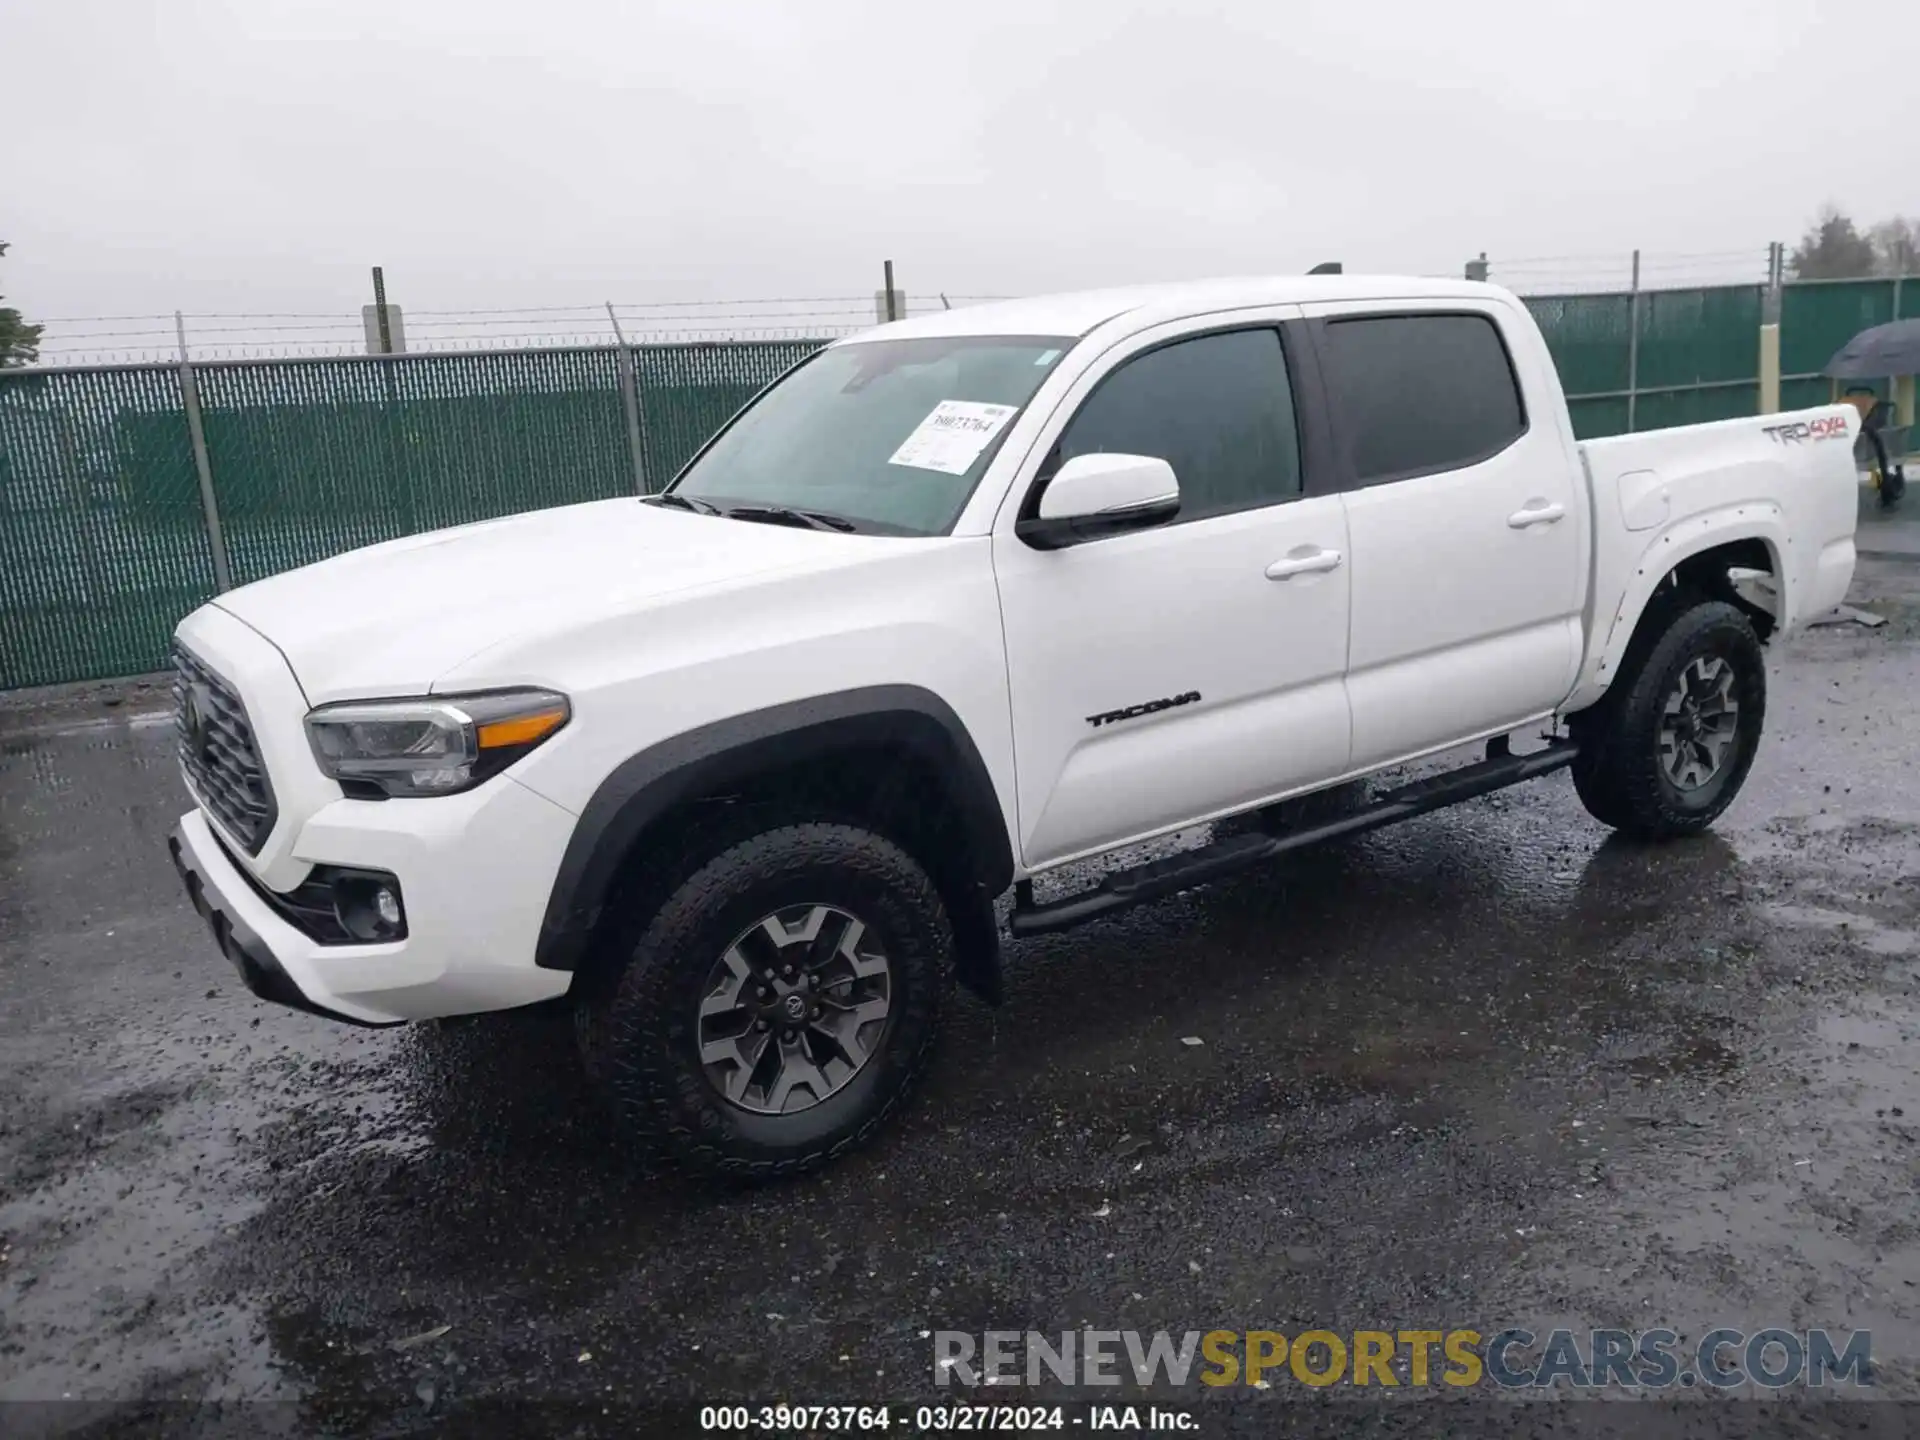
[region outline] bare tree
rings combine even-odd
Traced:
[[[1875,252],[1877,273],[1888,276],[1920,276],[1920,219],[1895,216],[1871,226],[1868,236]]]

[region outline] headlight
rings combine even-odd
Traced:
[[[479,694],[390,701],[350,702],[319,707],[305,717],[309,741],[320,768],[351,793],[376,796],[432,796],[465,790],[506,768],[562,728],[570,717],[569,701],[560,694],[542,690],[514,690]]]

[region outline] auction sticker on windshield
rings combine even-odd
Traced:
[[[888,463],[958,475],[966,472],[993,438],[1015,413],[1017,407],[993,403],[946,400],[939,403],[891,456]]]

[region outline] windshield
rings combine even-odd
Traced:
[[[764,394],[699,456],[672,487],[671,494],[719,508],[774,507],[840,518],[868,532],[921,535],[942,534],[954,523],[1011,422],[1072,343],[1070,338],[947,336],[859,343],[826,349],[805,362]]]

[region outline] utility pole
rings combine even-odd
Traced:
[[[1477,258],[1466,262],[1464,270],[1464,278],[1470,281],[1486,282],[1489,277],[1489,264],[1486,252],[1482,251]]]

